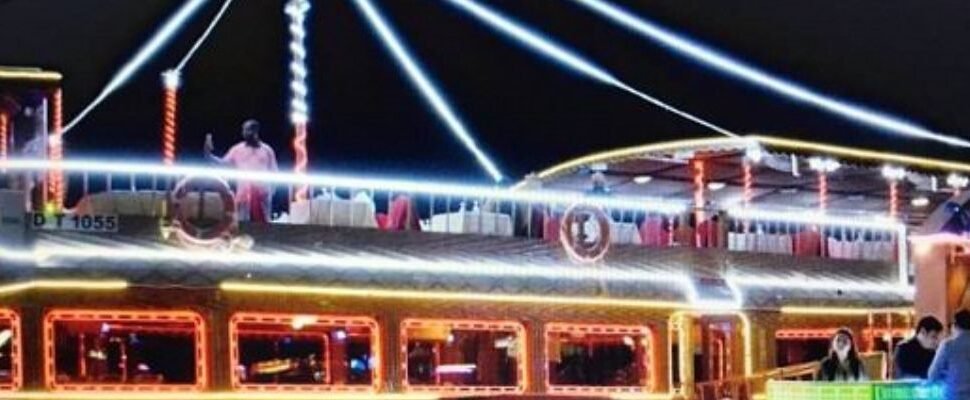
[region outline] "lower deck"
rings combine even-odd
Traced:
[[[538,301],[446,300],[383,291],[351,295],[307,293],[281,286],[242,286],[210,288],[87,285],[75,280],[59,285],[9,285],[0,298],[0,322],[11,332],[0,352],[0,382],[6,382],[4,398],[361,398],[538,397],[549,395],[600,398],[666,398],[703,395],[705,383],[731,380],[790,363],[810,361],[819,355],[812,351],[835,327],[848,326],[859,333],[857,340],[864,350],[890,350],[885,338],[903,335],[911,322],[907,314],[831,310],[823,314],[796,311],[750,311],[707,314],[656,306],[555,305]]]

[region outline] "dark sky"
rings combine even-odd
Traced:
[[[619,4],[719,49],[826,93],[894,114],[939,131],[970,138],[970,2],[963,0],[878,0],[746,1],[613,0]],[[506,175],[515,178],[562,160],[603,149],[671,139],[715,135],[628,95],[564,70],[499,35],[440,0],[375,0]],[[311,168],[369,174],[464,178],[484,182],[487,178],[415,92],[349,0],[315,0],[309,24],[312,90]],[[635,87],[734,131],[768,133],[796,138],[961,159],[969,152],[904,138],[866,128],[734,80],[685,59],[563,0],[482,0],[493,7],[530,24],[589,57]],[[275,147],[284,165],[292,159],[285,107],[288,81],[285,24],[281,0],[236,0],[225,19],[186,70],[181,117],[180,158],[197,159],[205,132],[213,131],[220,149],[237,140],[239,122],[251,116],[264,121],[264,139]],[[0,64],[40,66],[64,72],[67,120],[83,107],[182,1],[166,0],[0,0]],[[108,100],[67,137],[69,156],[94,153],[158,159],[160,150],[160,72],[176,64],[223,2],[212,0],[187,28],[127,85]]]

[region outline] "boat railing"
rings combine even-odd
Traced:
[[[803,210],[693,209],[688,201],[542,189],[443,183],[412,179],[365,178],[345,175],[254,172],[204,166],[169,166],[121,162],[0,160],[0,189],[34,189],[28,197],[35,211],[47,208],[63,197],[63,209],[78,213],[161,216],[170,211],[174,188],[187,186],[191,212],[208,215],[220,213],[218,193],[203,193],[223,186],[232,191],[252,183],[272,193],[274,222],[291,224],[422,231],[520,237],[559,241],[563,233],[581,234],[584,240],[595,241],[597,235],[607,234],[611,243],[659,247],[692,247],[837,258],[884,260],[905,260],[905,228],[901,223],[872,216],[844,216],[818,214]],[[600,229],[594,221],[607,222],[609,230]],[[563,229],[563,221],[571,221],[569,229]]]

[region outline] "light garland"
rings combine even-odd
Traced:
[[[48,178],[49,192],[52,197],[52,203],[56,210],[62,210],[64,203],[64,180],[63,172],[59,165],[63,158],[63,93],[61,89],[57,89],[52,96],[52,106],[53,110],[52,121],[52,133],[49,138],[49,146],[48,153],[49,157],[54,163],[54,168],[48,174]]]
[[[665,47],[733,77],[746,81],[793,99],[809,104],[852,121],[882,130],[896,133],[900,135],[930,140],[960,147],[970,147],[970,141],[954,136],[937,133],[899,118],[852,104],[778,77],[686,37],[680,35],[642,17],[638,16],[602,0],[572,0],[596,13],[647,38],[660,43]]]
[[[121,290],[128,287],[128,282],[121,280],[59,280],[41,279],[15,283],[0,285],[0,295],[4,295],[9,294],[36,289],[59,289],[82,290]],[[6,257],[6,255],[0,255],[0,257]]]
[[[493,29],[519,42],[536,53],[554,61],[560,65],[604,84],[612,86],[650,103],[662,109],[699,125],[729,137],[735,138],[739,136],[731,131],[671,105],[657,98],[636,89],[627,84],[603,69],[547,37],[535,32],[522,24],[472,0],[447,0],[453,5],[478,19]]]
[[[72,120],[63,130],[64,135],[78,124],[95,108],[99,105],[111,94],[123,85],[163,47],[188,21],[192,16],[206,4],[208,0],[187,0],[156,32],[121,69],[117,72],[96,97],[79,113]]]
[[[743,171],[743,205],[749,208],[753,199],[753,175],[751,161],[746,159],[743,163],[742,167]]]
[[[0,160],[6,160],[8,157],[8,149],[9,139],[8,135],[9,129],[9,118],[7,112],[0,112]]]
[[[180,73],[176,70],[170,70],[162,74],[163,82],[163,126],[162,130],[163,142],[163,164],[172,166],[175,162],[176,152],[177,120],[178,100],[178,91],[180,84]]]
[[[12,258],[18,261],[41,263],[53,259],[97,259],[156,262],[208,263],[239,266],[251,265],[270,266],[294,266],[323,268],[337,270],[365,270],[382,273],[390,272],[443,274],[474,277],[536,278],[558,280],[593,281],[591,280],[627,283],[653,283],[679,286],[689,306],[704,309],[733,310],[743,307],[742,287],[758,287],[788,289],[809,289],[813,290],[838,289],[849,292],[890,292],[911,297],[915,289],[911,286],[894,283],[862,283],[804,278],[796,280],[769,276],[731,275],[725,277],[725,282],[732,294],[732,301],[706,301],[698,297],[697,289],[686,275],[639,272],[610,268],[581,268],[559,266],[513,265],[502,263],[470,263],[458,260],[421,261],[403,260],[390,257],[349,255],[337,256],[320,253],[301,254],[278,252],[255,252],[233,253],[206,251],[190,251],[134,246],[124,248],[100,246],[49,246],[31,251],[2,249],[0,259]]]
[[[432,80],[410,53],[391,25],[387,22],[373,3],[368,0],[356,0],[355,4],[376,34],[413,84],[452,133],[475,158],[482,169],[496,182],[502,181],[504,177],[498,168],[485,152],[481,149],[468,129],[441,92],[435,85]]]
[[[308,74],[306,62],[307,52],[305,45],[306,37],[306,31],[304,26],[307,14],[311,7],[309,0],[289,0],[285,6],[285,12],[289,19],[289,31],[291,40],[289,46],[291,58],[289,66],[291,77],[290,87],[292,94],[290,102],[290,119],[294,127],[293,147],[295,154],[295,160],[294,171],[299,174],[305,174],[308,168],[307,129],[309,118],[309,107],[307,103],[307,98],[309,90],[306,82]],[[308,186],[302,185],[296,189],[294,196],[297,201],[307,200],[308,194]]]
[[[242,181],[286,185],[305,185],[321,187],[364,188],[399,193],[418,193],[439,196],[452,196],[466,198],[482,198],[515,202],[570,205],[578,203],[609,208],[643,211],[666,214],[679,214],[689,207],[683,202],[654,198],[613,196],[609,197],[589,196],[579,192],[548,190],[524,191],[492,186],[475,186],[466,184],[378,178],[368,178],[340,175],[318,174],[301,174],[277,171],[242,171],[237,169],[179,165],[169,166],[147,163],[112,162],[93,160],[67,160],[55,165],[61,169],[74,173],[139,174],[180,178],[185,176],[216,177],[231,181]],[[0,169],[31,171],[44,171],[54,168],[55,164],[46,160],[11,159],[4,161],[0,159]]]

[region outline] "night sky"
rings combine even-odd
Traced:
[[[613,0],[620,5],[735,56],[826,93],[896,115],[940,132],[970,137],[970,2],[963,0],[816,0],[808,1],[748,0],[743,1]],[[437,0],[375,0],[446,94],[479,141],[507,176],[516,178],[559,161],[603,149],[681,138],[713,136],[712,132],[656,108],[629,95],[567,71],[499,35],[447,3]],[[312,86],[311,169],[373,175],[420,176],[488,182],[485,174],[426,105],[349,0],[315,0],[308,26]],[[791,101],[712,71],[623,29],[578,6],[562,0],[482,1],[531,25],[598,63],[635,87],[736,132],[754,132],[963,160],[970,152],[880,132]],[[286,108],[288,83],[285,20],[281,0],[237,0],[224,20],[186,69],[182,94],[180,158],[189,161],[199,160],[205,132],[213,131],[220,151],[236,142],[241,120],[252,116],[264,122],[264,139],[276,148],[283,166],[292,160]],[[91,100],[114,73],[182,2],[173,0],[0,0],[0,65],[37,66],[64,72],[67,120]],[[176,64],[223,2],[211,0],[171,44],[66,138],[68,156],[107,154],[160,159],[160,72]]]

